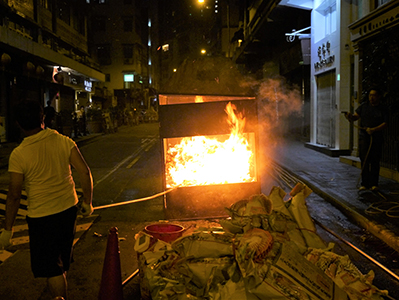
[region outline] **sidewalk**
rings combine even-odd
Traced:
[[[331,157],[306,147],[303,142],[291,140],[286,141],[277,147],[275,153],[274,161],[284,169],[295,176],[301,181],[307,185],[317,194],[337,207],[349,218],[354,221],[384,242],[399,253],[399,206],[388,212],[389,208],[399,205],[399,182],[386,178],[380,176],[380,192],[365,191],[359,192],[357,188],[360,182],[360,169],[349,164],[340,161],[349,161],[348,159],[336,157]]]

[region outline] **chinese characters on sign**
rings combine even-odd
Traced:
[[[318,47],[318,51],[317,52],[319,59],[319,61],[313,64],[316,72],[324,67],[326,67],[330,66],[334,63],[335,59],[335,55],[331,55],[330,48],[331,50],[331,45],[329,41],[327,41],[327,42]]]
[[[92,82],[87,80],[84,80],[84,86],[86,91],[91,92],[92,90]]]

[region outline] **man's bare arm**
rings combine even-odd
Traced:
[[[80,179],[81,187],[83,191],[84,202],[89,205],[93,204],[92,203],[93,191],[93,184],[92,175],[90,169],[87,164],[77,147],[74,147],[71,152],[70,161],[71,165],[75,168],[78,173]]]
[[[9,172],[10,176],[9,189],[7,195],[6,202],[5,225],[5,230],[11,231],[14,224],[17,213],[19,208],[22,189],[23,182],[24,178],[23,174],[13,172]]]

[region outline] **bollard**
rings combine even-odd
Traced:
[[[118,236],[118,229],[114,227],[110,229],[108,239],[106,251],[103,268],[101,284],[98,299],[101,300],[123,300],[123,294],[121,272],[120,258],[120,254]]]

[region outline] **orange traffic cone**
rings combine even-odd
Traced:
[[[120,256],[119,246],[118,239],[118,229],[114,227],[110,229],[109,234],[105,257],[103,268],[101,283],[98,300],[123,300],[123,294],[121,273]]]

